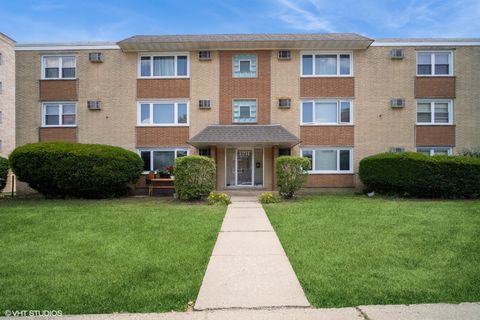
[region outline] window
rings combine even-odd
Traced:
[[[76,79],[76,56],[42,56],[42,79]]]
[[[189,72],[188,61],[188,54],[180,54],[174,55],[170,54],[168,55],[160,55],[144,56],[140,56],[139,71],[139,77],[146,78],[150,77],[153,78],[167,78],[184,77],[188,77]]]
[[[233,105],[233,123],[256,123],[256,100],[234,100]]]
[[[428,101],[422,100],[417,102],[417,124],[453,124],[452,100],[442,100]]]
[[[233,77],[256,77],[257,75],[256,70],[257,72],[257,56],[252,54],[238,54],[233,56]]]
[[[432,147],[428,148],[417,148],[417,152],[420,153],[424,154],[428,156],[441,155],[452,155],[452,148],[450,147]]]
[[[138,106],[138,125],[188,125],[188,102],[178,102],[162,101],[160,102],[140,102]]]
[[[291,149],[289,148],[279,148],[279,156],[290,156],[291,154]]]
[[[353,152],[352,149],[334,149],[316,148],[311,149],[301,149],[301,156],[305,157],[310,159],[311,167],[310,173],[352,173]]]
[[[278,53],[278,59],[281,60],[290,60],[291,58],[291,51],[289,50],[279,50]]]
[[[334,100],[313,100],[311,101],[302,101],[301,104],[302,114],[301,124],[352,124],[352,101]]]
[[[199,154],[200,156],[211,157],[211,149],[209,148],[200,148],[199,150]]]
[[[352,76],[352,57],[350,53],[340,53],[336,54],[332,53],[333,54],[302,54],[301,65],[301,72],[302,76]]]
[[[72,103],[44,103],[42,106],[42,127],[55,126],[76,126],[76,104]]]
[[[142,149],[138,151],[144,163],[144,172],[166,169],[168,167],[173,167],[175,162],[175,158],[186,156],[188,155],[188,149]]]
[[[437,75],[442,76],[449,75],[453,75],[453,70],[452,51],[440,51],[438,52],[417,52],[417,75],[428,75],[426,76]]]
[[[278,101],[278,106],[281,108],[283,108],[287,109],[291,107],[291,99],[289,98],[280,98]]]
[[[198,52],[199,60],[211,60],[211,51],[200,51]]]

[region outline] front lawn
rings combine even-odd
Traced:
[[[338,307],[371,304],[402,304],[448,302],[480,301],[480,201],[444,201],[396,200],[349,195],[304,196],[302,199],[264,206],[310,302],[314,307]]]
[[[0,310],[62,310],[63,314],[107,313],[118,312],[158,312],[174,310],[185,310],[188,302],[195,300],[225,212],[225,207],[190,204],[181,204],[161,199],[85,200],[36,200],[0,199]]]

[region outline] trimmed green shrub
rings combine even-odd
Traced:
[[[209,193],[215,189],[216,175],[216,167],[213,159],[202,156],[192,155],[183,157],[177,158],[175,162],[174,173],[174,184],[176,193],[179,199],[184,200],[194,200],[203,198],[208,196]]]
[[[471,198],[480,197],[480,158],[457,156],[434,156],[430,157],[419,153],[383,153],[364,158],[360,162],[359,175],[362,181],[369,189],[383,193],[395,193],[417,197],[440,198],[456,198],[460,197]]]
[[[5,187],[7,182],[9,167],[8,161],[6,158],[0,157],[0,191],[2,191]]]
[[[276,161],[276,167],[275,169],[279,191],[280,195],[285,198],[292,198],[295,192],[301,189],[307,178],[308,174],[307,170],[309,170],[310,166],[310,160],[306,158],[302,157],[294,156],[279,156]]]
[[[259,202],[263,204],[276,203],[282,202],[280,196],[276,193],[269,192],[265,192],[261,194],[258,197]]]
[[[135,183],[139,178],[143,169],[143,162],[137,154],[119,147],[95,144],[87,144],[52,142],[46,143],[33,143],[18,147],[10,155],[10,165],[19,180],[26,182],[32,188],[48,197],[64,197],[68,196],[86,198],[103,198],[126,195],[130,184]]]

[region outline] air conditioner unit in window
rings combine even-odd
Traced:
[[[399,147],[391,147],[390,150],[391,153],[398,153],[405,152],[405,148]]]
[[[291,58],[291,51],[289,50],[279,50],[278,53],[278,59],[281,60],[290,60]]]
[[[90,53],[89,54],[89,61],[94,62],[103,62],[103,54],[100,52],[92,52]]]
[[[211,105],[210,100],[199,100],[199,108],[202,109],[210,109],[211,107]]]
[[[101,110],[101,101],[88,101],[87,104],[88,109],[91,110]]]
[[[406,56],[405,55],[404,49],[393,48],[395,49],[391,49],[390,53],[391,59],[402,59]]]
[[[278,107],[281,109],[289,109],[291,106],[291,99],[289,98],[279,98],[278,103]]]
[[[211,60],[211,51],[205,50],[201,51],[199,51],[198,54],[199,60],[206,61]]]
[[[392,99],[391,102],[391,107],[394,108],[401,108],[405,107],[405,99],[398,98],[396,99]]]

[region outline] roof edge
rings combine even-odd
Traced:
[[[15,43],[15,51],[36,51],[65,50],[90,50],[113,49],[121,49],[115,42],[76,42],[54,43]]]

